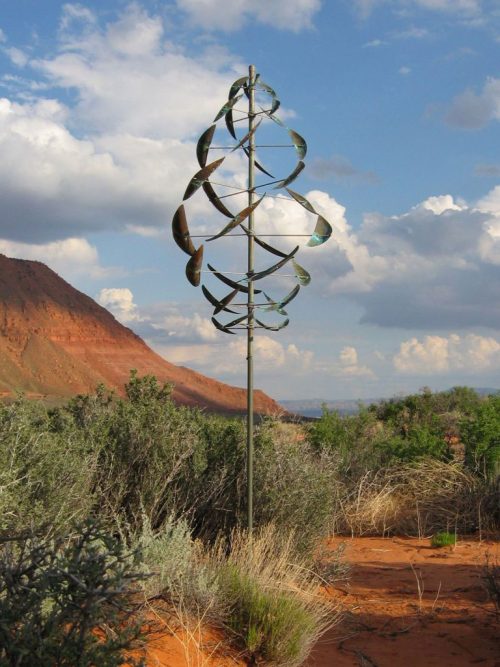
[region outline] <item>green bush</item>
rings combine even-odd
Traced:
[[[0,665],[17,665],[21,667],[32,667],[36,665],[57,665],[61,667],[113,667],[132,662],[125,654],[140,636],[139,624],[130,620],[133,589],[142,577],[136,569],[136,559],[124,550],[120,543],[94,524],[87,523],[69,537],[51,538],[31,535],[8,539],[0,547]]]
[[[448,532],[438,532],[432,536],[431,541],[431,546],[434,548],[440,548],[448,546],[454,546],[456,543],[456,535]]]
[[[10,405],[0,405],[0,530],[8,530],[14,533],[29,527],[47,524],[57,527],[68,527],[75,519],[84,519],[89,513],[95,500],[94,493],[94,482],[98,458],[78,429],[72,428],[62,432],[54,431],[50,414],[41,403],[20,398]]]
[[[229,607],[229,613],[225,623],[241,638],[250,654],[278,664],[289,665],[295,663],[302,654],[304,636],[308,636],[315,628],[316,620],[298,599],[284,592],[264,589],[259,582],[246,574],[233,564],[227,564],[220,570],[218,579],[222,594]]]

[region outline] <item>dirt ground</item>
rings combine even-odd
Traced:
[[[351,577],[346,587],[341,585],[332,593],[335,598],[340,597],[347,611],[346,619],[341,626],[334,627],[318,644],[308,662],[308,667],[462,667],[476,664],[485,667],[500,667],[500,622],[482,584],[481,573],[487,554],[493,562],[499,558],[499,543],[487,540],[459,540],[455,547],[436,549],[430,547],[430,540],[398,538],[360,538],[331,540],[333,547],[343,540],[346,544],[345,558],[351,565]]]
[[[336,587],[330,593],[345,608],[345,621],[333,628],[321,640],[307,663],[307,667],[460,667],[472,665],[483,667],[500,667],[500,618],[496,618],[494,606],[488,599],[480,576],[487,554],[493,563],[500,555],[498,543],[491,540],[459,540],[455,547],[436,549],[430,547],[430,541],[410,538],[365,538],[332,538],[331,545],[334,549],[341,541],[346,543],[345,558],[351,565],[349,582]],[[179,629],[174,633],[160,631],[148,641],[147,667],[243,667],[246,663],[226,650],[223,637],[207,630],[191,631],[191,637]]]

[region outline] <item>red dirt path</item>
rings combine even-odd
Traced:
[[[460,540],[455,548],[431,549],[429,541],[409,538],[345,538],[332,540],[332,547],[346,541],[345,558],[352,566],[349,584],[337,588],[333,595],[341,599],[348,612],[343,624],[334,628],[321,641],[308,662],[308,667],[461,667],[478,664],[482,667],[500,667],[500,622],[495,617],[493,604],[489,602],[481,581],[481,571],[487,553],[493,562],[499,555],[498,543],[487,541]],[[417,576],[423,593],[419,600]]]

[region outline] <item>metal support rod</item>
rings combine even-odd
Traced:
[[[250,534],[253,529],[253,487],[254,431],[253,350],[254,326],[254,284],[251,280],[248,285],[248,298],[247,302],[248,316],[247,339],[247,527]],[[252,206],[254,199],[255,175],[255,137],[253,132],[255,117],[255,66],[249,65],[249,102],[248,125],[250,136],[248,150],[248,205]],[[248,276],[250,279],[254,272],[254,214],[252,210],[248,219]]]

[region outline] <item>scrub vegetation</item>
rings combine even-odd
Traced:
[[[326,409],[319,420],[306,424],[290,424],[266,418],[257,426],[255,460],[255,535],[245,535],[245,422],[240,419],[206,414],[200,410],[176,406],[171,399],[171,387],[132,373],[124,400],[100,387],[94,394],[75,397],[62,407],[52,408],[22,398],[0,406],[0,599],[3,617],[11,619],[6,649],[0,641],[0,664],[31,664],[28,643],[35,623],[43,651],[61,645],[81,662],[61,661],[53,664],[121,664],[140,635],[128,612],[147,602],[161,601],[185,623],[185,613],[225,629],[236,646],[244,647],[248,655],[275,665],[301,665],[318,636],[341,616],[320,589],[346,575],[340,552],[322,560],[318,544],[330,534],[371,535],[399,533],[430,536],[440,532],[458,533],[493,530],[498,524],[498,481],[500,446],[500,396],[481,397],[464,387],[433,395],[430,391],[362,409],[357,416],[343,417]],[[69,591],[75,589],[80,607],[89,610],[84,620],[71,617]],[[92,603],[99,580],[109,594],[109,604],[96,605]],[[16,587],[29,585],[33,596],[18,596]],[[29,657],[19,663],[11,650]],[[107,647],[106,660],[94,653]],[[115,605],[114,594],[123,596],[123,604]]]

